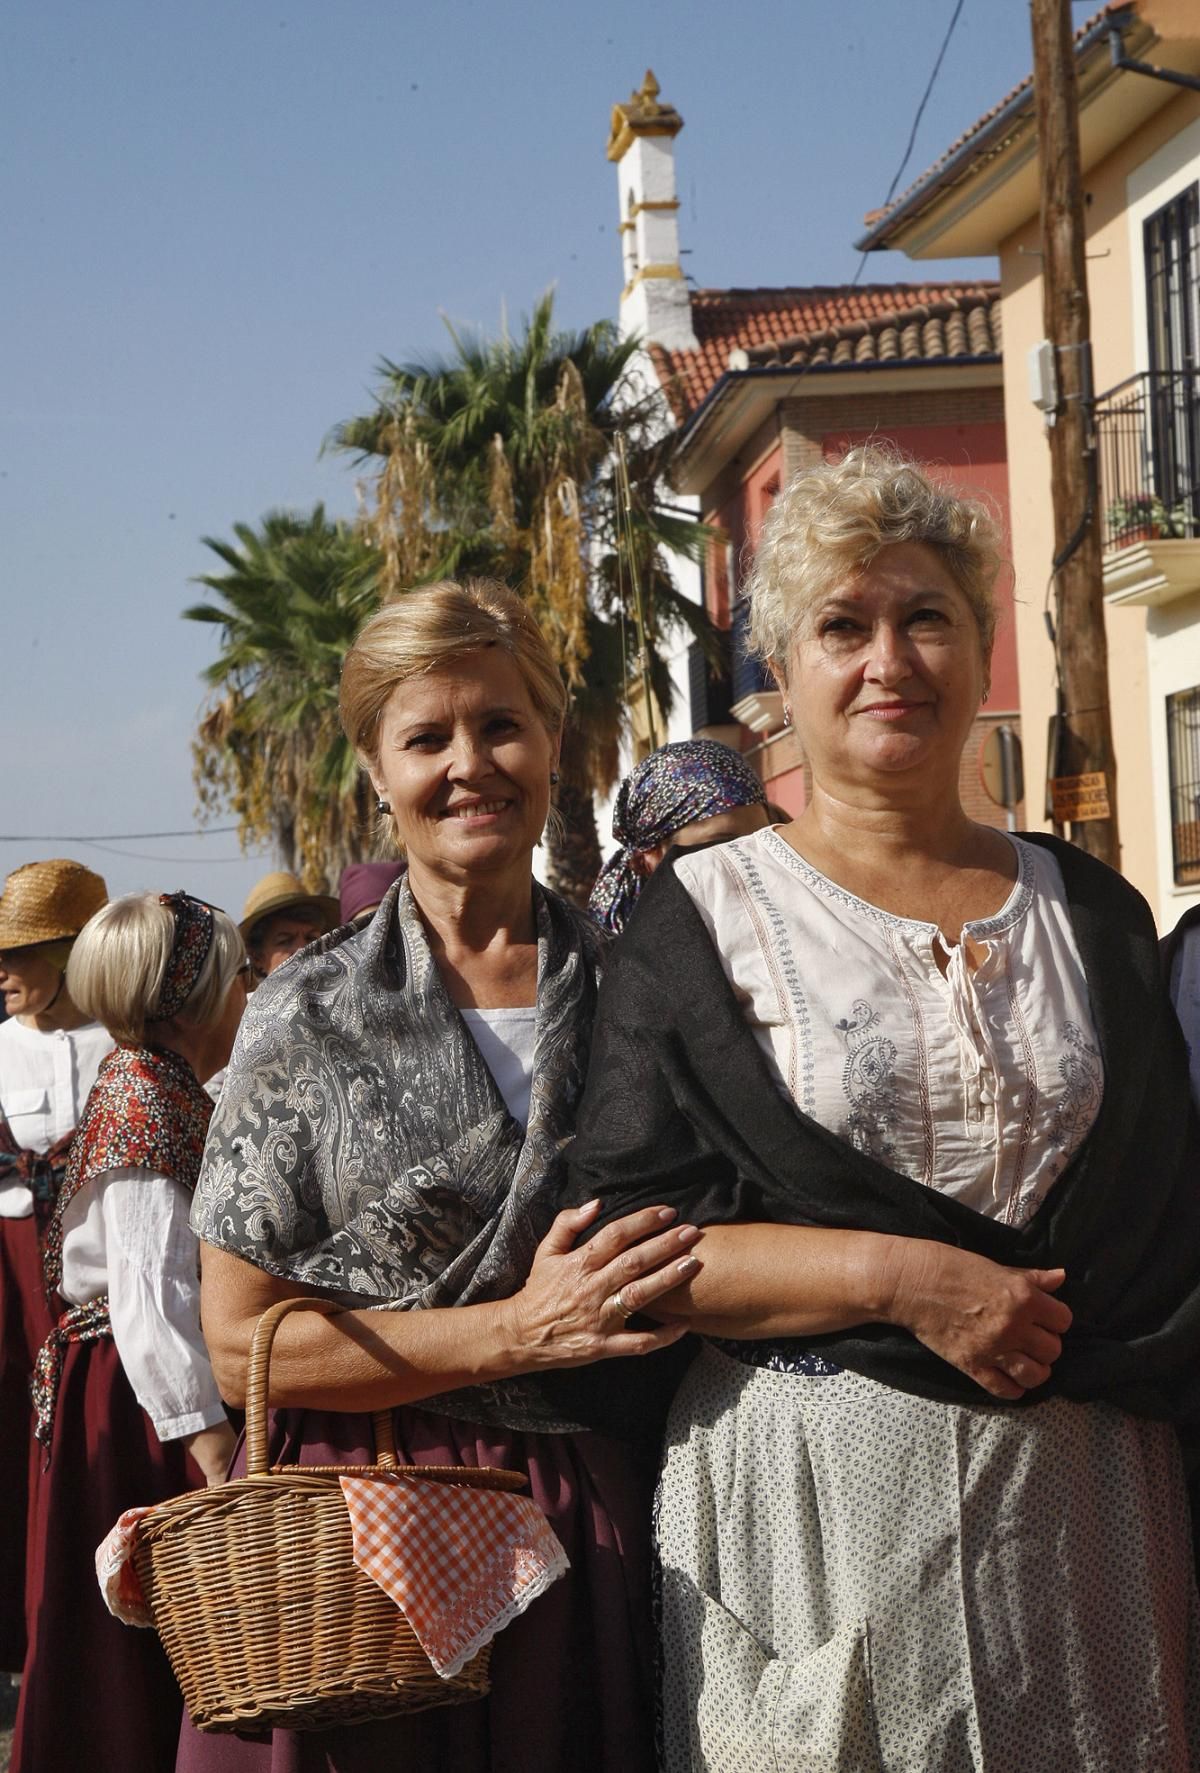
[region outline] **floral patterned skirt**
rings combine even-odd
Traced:
[[[664,1754],[667,1773],[757,1773],[764,1766],[836,1773],[1181,1773],[1200,1764],[1200,1624],[1181,1459],[1174,1429],[1111,1408],[1052,1399],[1021,1410],[920,1400],[845,1371],[805,1377],[747,1366],[708,1346],[686,1376],[672,1411],[659,1496],[658,1533],[663,1582]]]

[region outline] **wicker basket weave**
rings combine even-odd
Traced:
[[[332,1312],[338,1308],[319,1299],[288,1299],[269,1308],[255,1327],[247,1381],[247,1477],[171,1499],[151,1510],[140,1522],[133,1560],[193,1724],[203,1731],[314,1729],[472,1700],[487,1693],[488,1645],[454,1677],[445,1680],[434,1671],[403,1613],[375,1582],[353,1564],[351,1525],[338,1477],[351,1473],[376,1477],[407,1475],[473,1487],[516,1490],[526,1483],[520,1474],[484,1469],[401,1467],[396,1462],[390,1410],[375,1413],[376,1465],[360,1467],[267,1467],[267,1404],[270,1349],[278,1321],[296,1307]]]

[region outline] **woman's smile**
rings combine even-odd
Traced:
[[[459,803],[447,808],[442,816],[462,822],[496,817],[509,810],[513,803],[510,799],[494,798]]]

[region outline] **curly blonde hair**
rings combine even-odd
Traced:
[[[839,583],[868,567],[883,547],[898,543],[920,543],[931,548],[966,599],[978,627],[985,665],[991,656],[997,620],[994,586],[1002,559],[998,523],[985,503],[933,484],[916,462],[891,446],[871,444],[854,447],[840,460],[803,469],[782,490],[766,519],[748,583],[751,650],[785,676],[789,647],[807,613]]]

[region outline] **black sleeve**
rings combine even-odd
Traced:
[[[681,1216],[703,1224],[767,1217],[754,1165],[698,1076],[696,1042],[712,1040],[726,1007],[705,974],[709,963],[736,1016],[741,1018],[702,925],[683,889],[662,868],[643,892],[636,915],[612,954],[602,983],[588,1075],[570,1158],[567,1204],[580,1204],[596,1196],[603,1202],[599,1225],[648,1205],[676,1206]],[[747,1038],[744,1024],[734,1033]]]

